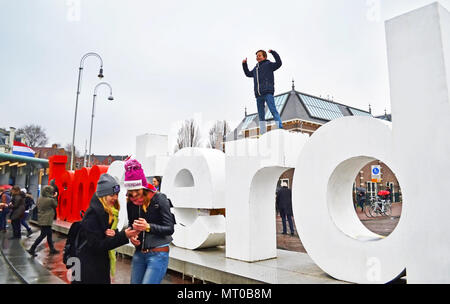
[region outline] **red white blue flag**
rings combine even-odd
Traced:
[[[13,154],[30,157],[34,157],[35,153],[36,152],[26,145],[20,142],[16,141],[14,141],[13,149],[12,154]]]

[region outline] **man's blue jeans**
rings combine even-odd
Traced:
[[[25,212],[24,216],[21,220],[21,225],[25,227],[28,233],[29,232],[33,230],[29,227],[29,226],[27,222],[29,217],[29,212]]]
[[[258,112],[260,127],[260,135],[266,133],[265,111],[265,103],[267,103],[268,107],[274,118],[278,123],[278,128],[283,129],[283,127],[281,119],[279,114],[276,108],[275,103],[274,96],[271,94],[266,94],[259,97],[257,97],[257,104]]]
[[[160,284],[166,273],[168,267],[169,259],[169,252],[155,252],[143,253],[140,251],[136,251],[132,259],[131,284]]]

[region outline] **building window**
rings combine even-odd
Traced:
[[[367,182],[367,194],[369,198],[376,198],[378,190],[377,192],[378,185],[376,184],[378,183],[371,182]]]

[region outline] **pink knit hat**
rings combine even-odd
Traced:
[[[153,192],[156,192],[156,188],[151,184],[148,183],[141,165],[138,161],[134,159],[130,159],[124,164],[125,170],[125,176],[124,187],[128,190],[148,189]]]

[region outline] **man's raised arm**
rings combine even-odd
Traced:
[[[269,53],[271,53],[275,59],[275,63],[272,63],[273,71],[275,71],[281,67],[282,66],[282,62],[280,57],[278,53],[277,52],[273,50],[269,50]]]
[[[245,58],[242,62],[242,64],[244,72],[247,77],[253,78],[253,74],[249,71],[247,62],[247,58]]]

